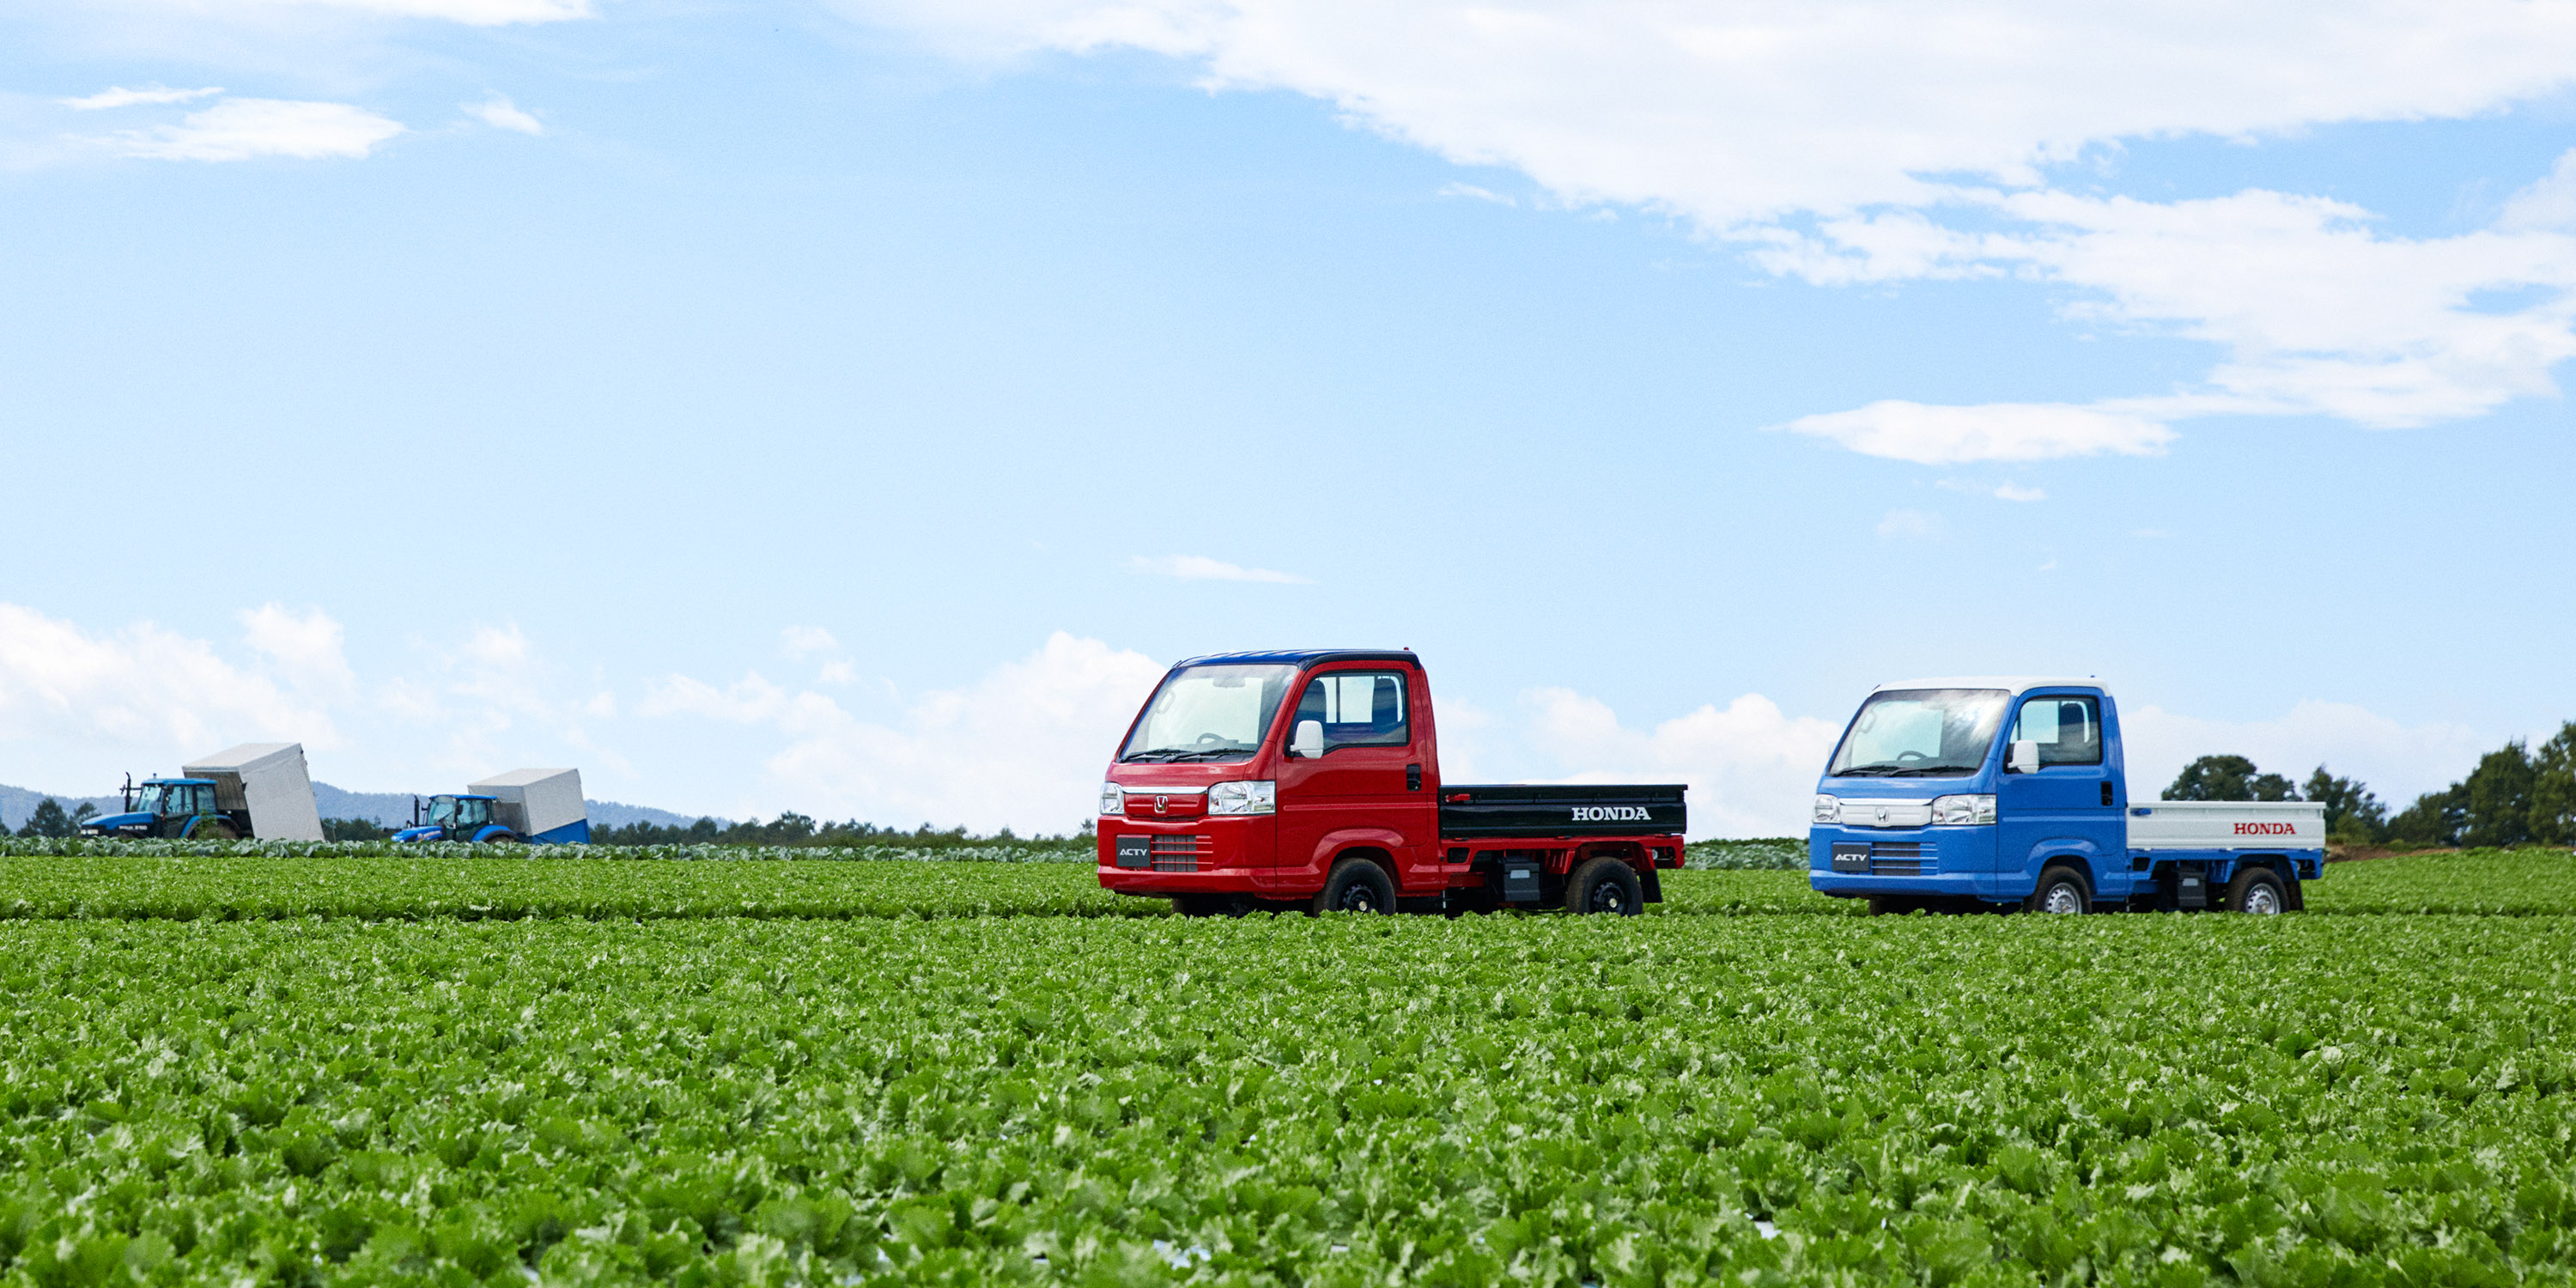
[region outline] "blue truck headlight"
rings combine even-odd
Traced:
[[[1996,795],[1952,795],[1935,798],[1931,803],[1931,822],[1936,825],[1977,825],[1994,823],[1996,818]]]
[[[1255,815],[1275,813],[1276,804],[1276,782],[1271,780],[1223,782],[1212,784],[1207,793],[1207,809],[1210,814]]]
[[[1811,814],[1811,821],[1818,824],[1834,824],[1839,822],[1839,800],[1836,796],[1820,794],[1814,797]]]
[[[1116,782],[1105,782],[1101,789],[1099,812],[1104,817],[1120,816],[1124,812],[1123,790]]]

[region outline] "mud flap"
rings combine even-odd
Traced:
[[[1645,902],[1650,904],[1661,903],[1663,899],[1660,888],[1659,870],[1649,865],[1643,873],[1643,890]]]

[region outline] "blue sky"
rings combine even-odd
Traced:
[[[2298,774],[2323,761],[2401,800],[2461,775],[2479,751],[2571,718],[2568,411],[2555,382],[2576,341],[2576,20],[2505,4],[2192,10],[2106,7],[2071,26],[2048,6],[1277,5],[1209,0],[687,5],[615,0],[135,0],[13,8],[0,29],[0,421],[15,557],[0,591],[0,781],[81,794],[237,740],[302,739],[319,776],[352,789],[429,790],[517,764],[579,764],[594,795],[695,811],[1068,828],[1132,708],[1164,663],[1198,652],[1325,642],[1415,646],[1435,670],[1452,776],[1684,778],[1706,833],[1790,830],[1833,731],[1870,684],[1907,675],[2041,670],[2103,675],[2124,698],[2141,778],[2219,750]]]

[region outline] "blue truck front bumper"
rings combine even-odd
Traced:
[[[1822,894],[1840,897],[1891,895],[1963,898],[1982,897],[1991,894],[1996,838],[1994,827],[1857,828],[1819,825],[1810,829],[1810,887]]]

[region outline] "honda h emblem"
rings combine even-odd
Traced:
[[[1889,813],[1888,809],[1884,806],[1876,808],[1876,821],[1882,825],[1888,821]]]
[[[1155,799],[1155,813],[1164,814],[1168,812],[1168,803],[1169,797],[1165,795],[1158,795]]]

